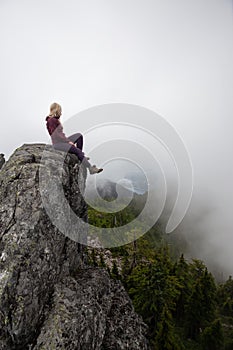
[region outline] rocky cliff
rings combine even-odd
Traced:
[[[75,214],[86,223],[87,215],[86,205],[82,195],[85,187],[86,171],[74,155],[68,155],[63,159],[64,153],[60,152],[42,144],[24,145],[16,150],[0,171],[0,350],[27,349],[41,350],[64,349],[96,350],[101,349],[149,349],[145,337],[146,327],[139,316],[134,312],[131,302],[121,283],[111,279],[105,270],[88,266],[85,257],[85,247],[79,243],[67,237],[52,223],[41,197],[40,179],[39,174],[43,156],[46,152],[47,165],[43,169],[43,173],[50,178],[56,178],[62,169],[62,185],[65,196]],[[59,207],[56,202],[59,198],[54,194],[52,205],[54,210]],[[88,232],[77,232],[77,236],[85,237]],[[58,217],[64,213],[57,212]],[[81,225],[79,231],[85,230]]]

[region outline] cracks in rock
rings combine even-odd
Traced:
[[[12,227],[16,224],[15,215],[16,208],[15,206],[13,213],[12,219],[10,221],[8,226],[3,232],[1,235],[0,240],[2,240],[3,236],[9,232]]]
[[[16,223],[15,215],[17,207],[18,201],[16,196],[15,203],[13,209],[13,211],[12,218],[11,218],[9,223],[7,227],[2,233],[0,238],[0,242],[2,240],[4,235],[8,233],[10,230]]]
[[[31,154],[31,159],[30,163],[37,163],[36,158],[34,154]]]
[[[35,180],[36,183],[40,183],[39,175],[40,171],[40,165],[36,171]]]
[[[40,334],[44,324],[53,306],[53,302],[54,288],[52,288],[52,289],[49,293],[47,301],[44,305],[43,310],[43,312],[41,312],[41,317],[35,330],[33,337],[33,339],[31,339],[30,344],[28,343],[27,345],[28,349],[33,350],[35,347],[37,343],[37,340]],[[21,350],[25,350],[25,346],[24,348]]]
[[[43,309],[41,313],[41,317],[39,322],[34,333],[33,340],[30,341],[30,344],[27,344],[28,348],[28,349],[32,350],[36,347],[37,343],[37,340],[46,321],[49,314],[53,307],[54,292],[55,290],[53,286],[48,294],[48,298],[46,303],[44,304]],[[61,278],[63,265],[64,262],[67,258],[67,247],[68,237],[65,237],[63,246],[61,252],[60,257],[61,255],[61,260],[59,265],[60,267],[58,274],[58,280],[62,279]]]
[[[8,336],[9,344],[10,345],[12,349],[14,349],[15,339],[13,332],[13,322],[14,308],[16,305],[15,299],[16,293],[16,289],[20,276],[20,271],[13,271],[11,279],[11,283],[5,287],[4,300],[7,312],[2,312],[4,313],[5,321],[5,331]],[[13,289],[12,286],[16,286]]]
[[[11,183],[12,183],[17,180],[19,180],[22,170],[24,166],[23,164],[20,169],[14,177],[9,179],[8,177],[8,184]],[[2,183],[5,181],[2,181],[1,184],[2,186]]]
[[[16,223],[15,215],[18,203],[18,195],[17,195],[19,187],[18,181],[17,180],[16,191],[15,198],[15,202],[14,204],[12,216],[7,227],[3,232],[1,235],[0,240],[1,241],[4,235],[8,233],[9,231]],[[17,175],[14,179],[15,182],[15,180],[20,178],[21,172],[23,168],[23,165],[20,169],[19,173]]]
[[[64,260],[68,259],[67,258],[67,252],[66,248],[67,248],[68,237],[65,237],[64,244],[62,248],[61,255],[61,257],[64,256]]]

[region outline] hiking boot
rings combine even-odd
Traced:
[[[89,172],[92,176],[92,174],[96,174],[101,172],[104,170],[101,168],[97,168],[96,165],[93,165],[89,167]]]

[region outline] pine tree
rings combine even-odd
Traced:
[[[158,331],[155,340],[155,349],[158,350],[181,350],[185,348],[182,344],[180,340],[175,333],[174,328],[174,326],[172,322],[172,317],[171,313],[168,308],[167,305],[165,305],[161,316],[161,320],[158,325]]]
[[[98,266],[97,260],[96,257],[95,249],[93,248],[91,252],[91,261],[92,265],[96,267],[97,266]]]
[[[162,252],[156,254],[155,261],[142,264],[136,267],[132,272],[128,279],[127,283],[129,294],[133,301],[136,311],[141,314],[145,322],[149,325],[151,336],[154,336],[159,322],[160,322],[164,306],[167,305],[169,311],[175,310],[176,305],[176,301],[179,295],[180,286],[176,277],[171,275],[171,267],[172,265],[169,256],[165,256],[162,254],[168,254],[163,250]]]
[[[129,259],[127,255],[126,254],[123,258],[122,267],[122,272],[123,280],[125,280],[129,274],[130,272],[130,264]]]
[[[103,254],[101,252],[100,254],[100,267],[106,268],[106,265]]]
[[[187,304],[185,308],[185,327],[187,336],[193,339],[197,338],[202,330],[211,322],[215,319],[216,305],[216,298],[217,292],[215,283],[213,277],[202,262],[195,260],[192,265],[191,268],[193,275],[193,279],[194,283],[192,287],[192,291]]]
[[[180,294],[176,304],[175,316],[178,322],[183,320],[185,313],[185,305],[186,305],[191,294],[192,282],[190,270],[189,265],[185,260],[183,254],[179,257],[179,261],[174,265],[174,272],[177,277],[179,282],[181,286],[180,290]]]
[[[111,273],[111,277],[115,279],[120,279],[120,276],[117,265],[115,260],[114,260],[112,269]]]
[[[186,337],[193,339],[196,339],[199,334],[201,329],[202,317],[201,311],[202,307],[202,298],[201,296],[202,292],[201,287],[199,281],[193,286],[193,291],[189,299],[189,303],[187,304],[185,312],[186,313],[185,322]]]
[[[201,336],[201,340],[202,348],[204,350],[219,350],[223,349],[224,343],[223,331],[221,323],[219,319],[217,319],[208,327],[206,327]]]
[[[203,275],[200,279],[201,284],[202,288],[202,293],[203,313],[203,319],[204,317],[206,322],[211,322],[215,319],[216,315],[217,290],[214,279],[211,273],[209,273],[207,269],[206,267]]]
[[[220,309],[222,314],[224,315],[233,317],[233,280],[231,276],[229,276],[229,278],[225,283],[220,285],[218,289],[218,301],[220,305]]]

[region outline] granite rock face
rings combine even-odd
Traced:
[[[83,196],[87,172],[75,156],[69,154],[64,157],[64,153],[43,144],[26,144],[16,150],[0,171],[0,350],[16,350],[88,349],[92,350],[105,349],[148,349],[147,341],[145,337],[146,327],[139,316],[134,312],[131,302],[121,283],[111,279],[105,270],[88,266],[85,257],[85,246],[78,242],[85,242],[86,235],[87,209]],[[55,213],[55,218],[60,223],[64,214],[60,208],[68,201],[71,211],[85,224],[74,226],[72,222],[72,214],[65,218],[75,229],[71,236],[61,231],[51,218],[49,212]],[[61,186],[65,196],[61,200],[59,196]],[[62,184],[55,180],[61,175]],[[43,181],[48,184],[43,190]],[[49,205],[45,204],[47,197]]]
[[[46,315],[46,310],[51,300],[55,284],[71,270],[82,265],[83,247],[64,236],[52,223],[43,207],[39,185],[39,172],[41,157],[46,145],[38,145],[24,145],[15,151],[1,171],[0,176],[0,266],[0,323],[1,327],[0,344],[0,349],[26,349],[28,344],[32,342],[35,338]],[[72,200],[74,196],[79,197],[80,187],[85,185],[86,170],[81,167],[74,167],[76,160],[73,156],[68,156],[64,163],[64,168],[68,175],[64,179],[63,185],[68,197]],[[62,152],[54,152],[51,146],[46,152],[47,157],[51,160],[50,165],[43,172],[49,172],[51,177],[56,176],[62,166]],[[85,219],[86,214],[85,203],[82,199],[82,204],[76,208]],[[77,171],[81,173],[78,186],[78,176]],[[71,178],[76,180],[70,186]]]
[[[143,334],[146,333],[146,328],[139,316],[134,313],[131,302],[121,283],[117,281],[110,279],[108,274],[104,269],[90,268],[80,270],[75,277],[67,277],[55,286],[55,290],[52,309],[43,327],[37,340],[37,345],[32,349],[39,350],[51,349],[86,350],[94,350],[105,349],[112,350],[135,349],[139,350],[148,349],[146,340]]]

